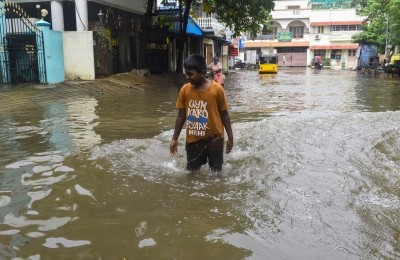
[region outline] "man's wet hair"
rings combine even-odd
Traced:
[[[185,60],[183,65],[185,70],[196,70],[197,72],[201,72],[205,73],[207,69],[207,66],[205,60],[203,56],[199,54],[192,54]]]

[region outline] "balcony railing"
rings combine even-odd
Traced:
[[[273,40],[277,39],[277,35],[275,34],[264,34],[260,35],[256,35],[258,36],[253,40]]]
[[[211,17],[206,17],[208,18],[197,18],[196,20],[200,27],[204,30],[213,30],[215,31],[226,30],[225,26],[216,19]]]
[[[279,39],[277,34],[260,34],[256,36],[257,37],[253,39],[249,36],[245,36],[246,38],[246,40],[271,40],[271,41]],[[306,34],[293,34],[291,38],[292,39],[299,40],[303,40],[305,39],[305,35],[308,35],[308,31]]]

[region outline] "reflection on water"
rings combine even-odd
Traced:
[[[354,71],[323,71],[314,75],[311,70],[286,68],[275,75],[259,75],[253,71],[240,71],[227,76],[226,85],[235,138],[235,148],[226,158],[222,174],[216,175],[203,168],[199,174],[191,175],[185,171],[184,135],[180,137],[177,157],[170,157],[168,147],[176,114],[175,103],[177,89],[173,86],[168,90],[152,87],[127,96],[107,95],[94,98],[74,88],[50,87],[31,87],[0,90],[0,165],[2,173],[0,179],[0,254],[1,258],[42,259],[70,258],[99,259],[369,259],[395,259],[400,257],[398,214],[400,206],[398,190],[400,162],[399,111],[400,106],[398,80],[360,76]]]
[[[375,112],[391,110],[398,110],[400,106],[398,79],[374,78],[361,76],[352,71],[323,71],[319,74],[313,74],[311,70],[307,70],[301,69],[289,69],[281,71],[277,74],[265,74],[259,75],[255,72],[249,73],[237,73],[230,76],[227,83],[228,89],[228,94],[233,111],[238,113],[243,116],[250,115],[250,121],[255,117],[264,118],[272,114],[276,115],[297,116],[306,113],[306,114],[315,113],[321,114],[354,111],[371,111]]]
[[[55,151],[63,151],[68,152],[100,144],[101,138],[94,130],[97,124],[96,120],[98,117],[95,112],[98,101],[92,97],[80,97],[77,92],[71,96],[63,97],[69,95],[69,91],[61,91],[55,88],[56,93],[49,93],[43,94],[41,89],[31,88],[26,88],[8,92],[2,93],[1,100],[1,112],[0,119],[1,125],[0,136],[2,141],[1,162],[9,156],[19,158],[32,154],[32,152]]]

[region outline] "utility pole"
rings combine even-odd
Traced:
[[[390,53],[391,46],[388,45],[389,29],[389,16],[387,13],[386,22],[386,31],[385,48],[385,56],[389,63]]]

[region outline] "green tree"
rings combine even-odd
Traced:
[[[274,9],[275,3],[271,0],[204,0],[204,10],[208,13],[215,13],[220,21],[227,25],[230,30],[237,36],[244,32],[248,32],[252,38],[255,38],[260,31],[261,24],[264,28],[268,28],[268,22],[270,19],[270,12]]]
[[[379,52],[384,53],[387,44],[396,45],[400,44],[400,0],[353,0],[352,5],[356,8],[358,16],[359,15],[367,17],[363,26],[363,31],[353,36],[353,41],[359,43],[373,43],[377,45]]]

